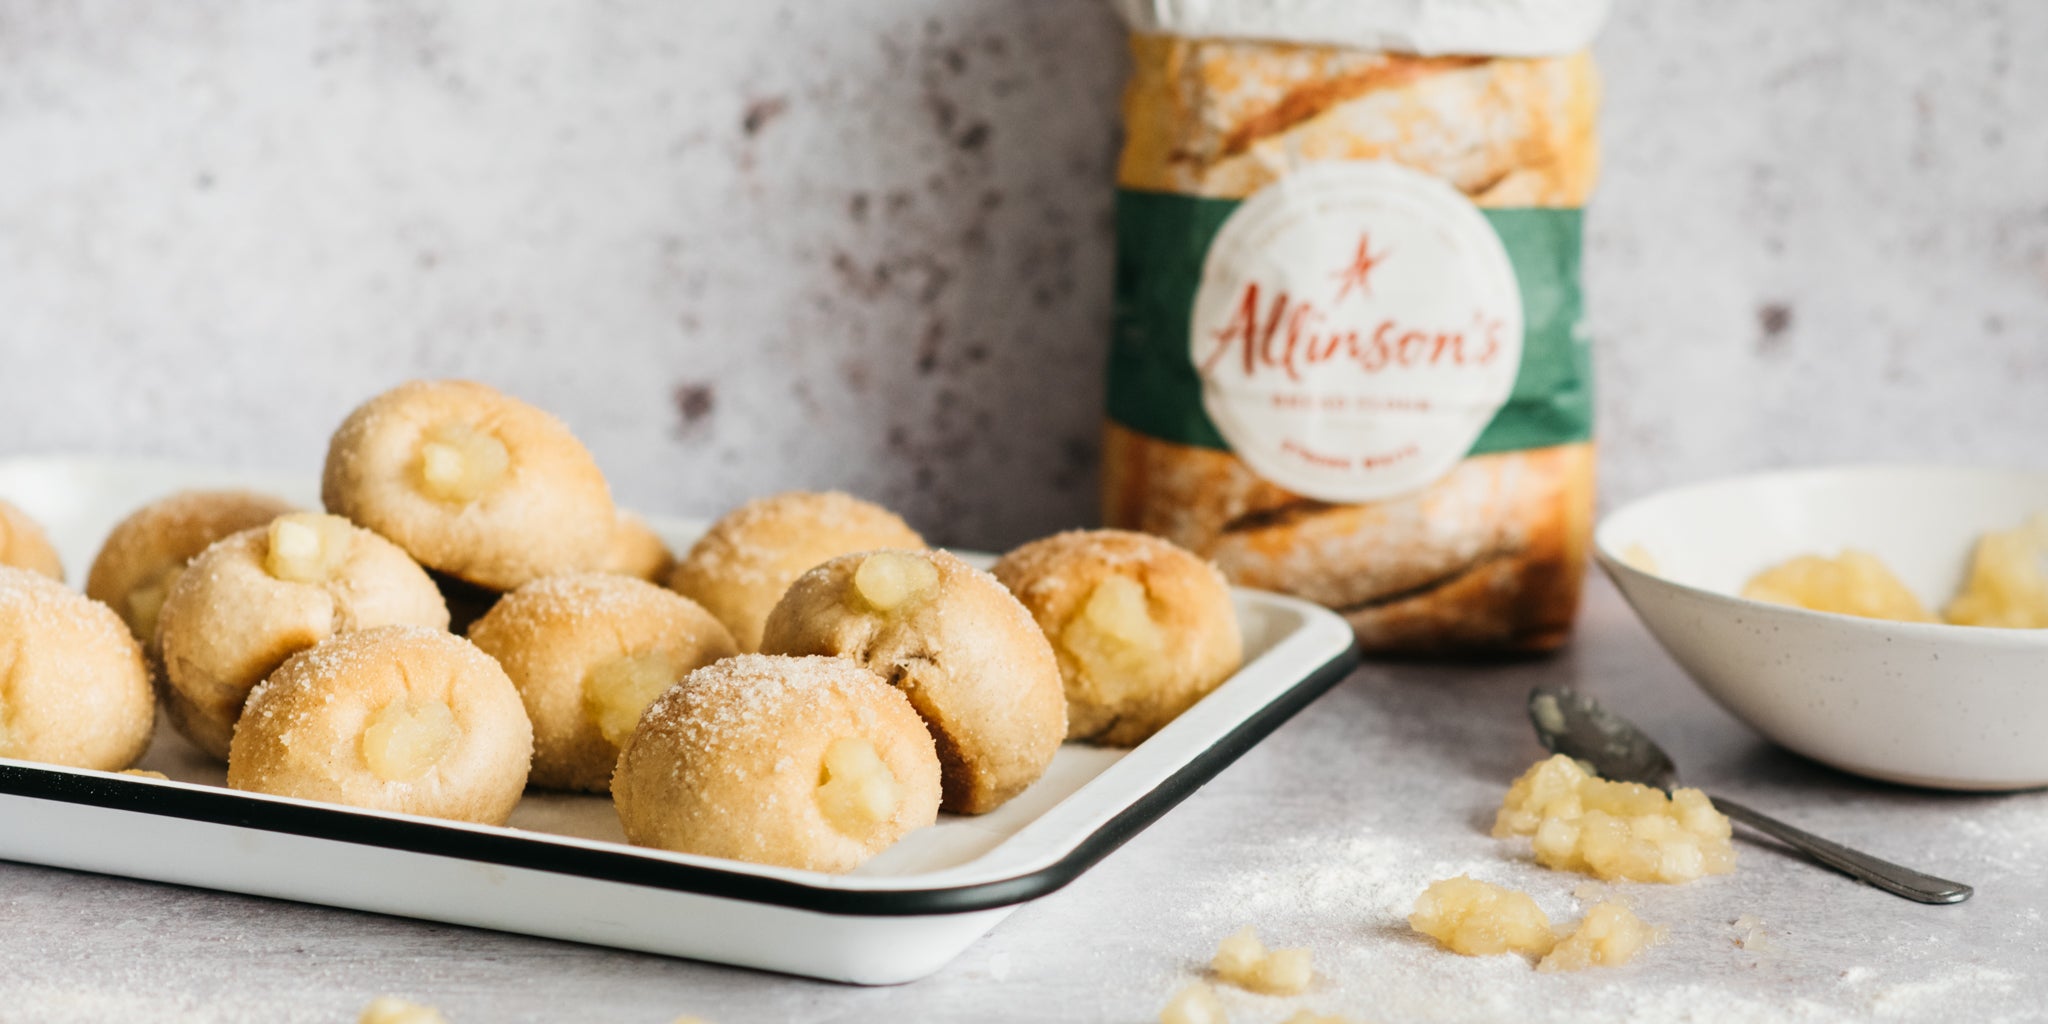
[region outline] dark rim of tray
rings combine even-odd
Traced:
[[[957,887],[883,891],[847,891],[758,876],[720,868],[672,863],[625,852],[567,846],[541,839],[474,832],[427,823],[384,818],[345,809],[252,800],[233,792],[165,788],[103,777],[0,764],[0,793],[227,825],[557,873],[839,915],[908,916],[968,913],[1021,904],[1062,888],[1149,825],[1347,675],[1360,659],[1355,647],[1335,657],[1272,700],[1086,837],[1064,856],[1042,869],[1005,879]]]

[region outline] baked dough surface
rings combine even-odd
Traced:
[[[228,762],[228,785],[234,789],[489,824],[503,824],[525,789],[533,735],[516,690],[497,662],[468,642],[444,631],[414,626],[387,626],[341,634],[295,655],[250,694],[246,710],[235,727]]]
[[[9,566],[34,571],[61,582],[65,577],[60,558],[40,525],[14,505],[0,499],[0,566]]]
[[[425,566],[493,590],[508,590],[546,575],[603,569],[609,557],[617,516],[605,479],[583,444],[554,416],[484,385],[466,381],[414,381],[374,397],[351,413],[331,439],[321,491],[325,507],[389,538]]]
[[[1042,776],[1067,732],[1066,703],[1055,655],[1030,614],[997,580],[947,552],[897,549],[842,555],[801,576],[768,617],[762,650],[775,654],[851,657],[902,691],[930,728],[944,772],[944,809],[957,813],[984,813],[1001,805]],[[889,607],[877,607],[877,594]]]
[[[123,770],[141,756],[150,741],[155,721],[155,702],[139,646],[114,611],[37,572],[0,565],[0,756],[100,770]]]
[[[1227,583],[1214,567],[1167,540],[1126,530],[1069,531],[1025,544],[1004,556],[991,571],[1030,611],[1058,656],[1068,707],[1068,739],[1131,747],[1150,736],[1232,675],[1242,662],[1242,637]]]
[[[195,557],[165,595],[156,635],[163,663],[165,709],[173,726],[208,754],[226,759],[233,727],[251,690],[288,657],[338,633],[395,624],[447,629],[449,611],[431,580],[408,555],[383,537],[333,516],[297,513],[224,538]],[[275,538],[282,529],[288,539],[305,535],[286,526],[301,526],[319,537],[322,579],[282,579],[274,573]]]
[[[619,575],[584,574],[544,578],[509,593],[469,629],[469,639],[499,662],[518,689],[534,730],[535,749],[531,783],[544,787],[608,793],[621,746],[650,702],[693,670],[738,653],[728,630],[696,602],[642,580]]]
[[[242,530],[264,525],[279,516],[296,510],[287,502],[268,495],[242,490],[190,490],[174,493],[137,509],[112,529],[87,574],[86,594],[116,610],[149,654],[154,655],[155,625],[169,586],[192,558],[217,541]]]
[[[701,603],[728,626],[743,651],[761,650],[763,626],[769,614],[793,582],[806,571],[842,554],[884,548],[923,548],[924,540],[895,514],[874,504],[840,492],[787,492],[747,502],[713,524],[679,562],[669,581],[671,588]]]
[[[656,700],[625,747],[613,783],[614,801],[630,842],[674,851],[828,872],[847,872],[909,832],[935,822],[940,798],[940,768],[932,739],[905,697],[871,672],[844,658],[743,655],[695,671]],[[839,812],[833,769],[843,764],[853,772],[886,772],[868,777],[882,791],[857,820]],[[845,758],[840,751],[864,747],[870,758]]]

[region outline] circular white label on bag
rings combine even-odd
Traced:
[[[1262,477],[1307,497],[1334,502],[1368,502],[1414,491],[1442,477],[1462,459],[1511,394],[1523,353],[1523,313],[1516,275],[1497,233],[1476,206],[1446,182],[1387,162],[1325,162],[1292,173],[1256,193],[1230,214],[1210,247],[1193,305],[1190,352],[1202,379],[1204,408],[1234,452]]]

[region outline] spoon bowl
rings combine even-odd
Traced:
[[[1611,781],[1634,782],[1669,791],[1676,783],[1676,767],[1668,755],[1645,732],[1591,700],[1567,688],[1538,687],[1529,696],[1529,712],[1540,741],[1553,753],[1562,754],[1595,767],[1595,773]]]

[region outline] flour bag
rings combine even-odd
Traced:
[[[1115,334],[1109,363],[1104,508],[1108,525],[1157,532],[1214,560],[1236,583],[1308,597],[1345,615],[1367,651],[1433,653],[1553,649],[1568,637],[1579,601],[1593,500],[1592,390],[1579,278],[1582,210],[1597,173],[1598,76],[1586,48],[1607,10],[1599,0],[1115,0],[1132,31],[1133,75],[1124,100],[1126,140],[1118,171]]]

